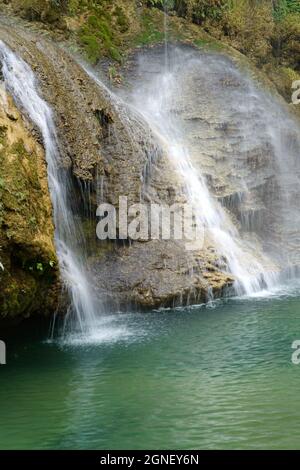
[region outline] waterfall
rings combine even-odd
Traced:
[[[52,201],[55,230],[55,240],[57,255],[59,261],[61,277],[69,294],[71,302],[65,321],[65,331],[69,328],[71,323],[75,320],[75,328],[79,327],[82,334],[89,334],[94,326],[99,307],[94,297],[85,265],[85,256],[84,243],[79,226],[76,222],[71,209],[70,199],[72,192],[72,182],[67,170],[63,169],[56,130],[52,111],[49,106],[39,95],[37,83],[33,71],[21,58],[17,56],[0,40],[0,59],[2,63],[2,73],[6,89],[12,96],[16,104],[28,117],[41,133],[46,155],[49,188]]]
[[[134,87],[134,92],[130,96],[114,95],[99,79],[91,69],[85,67],[86,71],[99,87],[104,90],[118,112],[125,126],[135,140],[134,132],[131,122],[132,116],[136,120],[145,123],[145,128],[150,128],[158,148],[162,147],[162,151],[157,153],[168,155],[185,188],[185,192],[189,203],[193,206],[199,226],[205,229],[207,235],[212,241],[218,252],[220,258],[225,258],[228,271],[235,277],[234,288],[236,295],[252,295],[265,292],[278,285],[281,279],[279,266],[254,244],[242,239],[238,230],[220,203],[211,195],[201,171],[193,165],[188,146],[186,144],[183,131],[174,111],[174,104],[181,94],[181,90],[178,81],[178,69],[171,67],[168,47],[164,44],[164,64],[155,78]]]
[[[279,281],[279,270],[275,263],[261,252],[256,255],[257,247],[241,238],[237,228],[228,216],[221,204],[211,195],[204,178],[199,169],[193,165],[188,146],[185,141],[185,135],[176,116],[175,105],[182,92],[178,81],[179,69],[175,66],[157,73],[154,79],[147,81],[140,86],[136,86],[132,98],[135,107],[149,125],[161,143],[184,184],[187,197],[194,209],[199,226],[204,227],[206,234],[213,242],[218,251],[220,257],[225,257],[228,270],[235,278],[234,288],[237,295],[251,295],[266,289],[272,288]]]
[[[151,68],[151,79],[147,80],[142,73],[142,86],[135,86],[125,99],[109,90],[95,75],[91,70],[85,70],[99,87],[103,96],[109,101],[124,126],[134,148],[140,151],[141,143],[148,148],[141,157],[149,156],[141,180],[151,179],[149,165],[155,164],[155,159],[167,156],[184,189],[187,200],[193,206],[199,226],[204,229],[209,245],[214,247],[220,260],[220,266],[226,263],[227,269],[235,278],[234,288],[237,295],[251,295],[271,288],[280,282],[280,267],[276,257],[270,257],[260,244],[243,236],[228,212],[212,193],[202,170],[195,164],[183,125],[178,112],[178,103],[183,97],[182,78],[188,76],[190,63],[184,55],[182,63],[172,63],[170,52],[171,48],[167,43],[168,49],[164,48],[165,61],[154,75]],[[87,266],[85,240],[71,204],[74,189],[70,173],[64,166],[52,110],[39,94],[38,84],[30,67],[1,41],[0,46],[0,59],[2,63],[2,73],[6,89],[11,94],[19,108],[39,131],[43,139],[47,161],[49,188],[53,207],[55,230],[55,241],[62,279],[70,297],[71,302],[65,322],[65,331],[69,330],[71,326],[86,335],[94,333],[99,322],[97,318],[101,306],[93,290]],[[269,137],[277,148],[279,155],[283,151],[284,145],[275,126],[267,125]],[[282,193],[290,183],[290,169],[282,180]],[[249,129],[240,127],[243,139],[249,133]],[[103,180],[99,185],[98,198],[102,199]],[[282,163],[276,155],[278,171],[282,172]],[[286,196],[286,202],[291,202],[291,196]],[[247,219],[247,224],[251,227],[251,220]],[[250,192],[245,184],[245,193]],[[252,89],[246,93],[255,94]],[[185,101],[182,106],[189,106]],[[197,89],[198,83],[192,85]]]

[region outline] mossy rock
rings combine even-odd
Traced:
[[[39,311],[50,312],[56,308],[54,298],[50,294],[54,286],[59,283],[58,269],[54,245],[54,230],[52,218],[52,208],[48,189],[47,172],[44,151],[40,144],[35,141],[28,129],[30,123],[25,123],[12,102],[11,98],[7,96],[7,110],[1,108],[0,113],[0,260],[0,319],[4,317],[28,316]]]

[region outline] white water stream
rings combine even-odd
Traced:
[[[76,223],[70,207],[71,189],[71,183],[67,172],[63,170],[56,131],[52,111],[49,106],[39,95],[38,85],[32,70],[22,59],[15,54],[0,40],[0,58],[2,65],[2,73],[7,91],[11,94],[20,110],[25,113],[41,133],[43,140],[46,155],[49,187],[52,201],[55,230],[55,240],[57,255],[59,261],[61,276],[68,291],[71,301],[68,314],[66,318],[66,324],[74,317],[78,326],[83,333],[88,333],[92,330],[99,307],[91,290],[89,279],[85,265],[85,252],[80,234],[80,228]]]
[[[152,129],[166,150],[167,154],[175,169],[179,174],[185,186],[188,200],[192,205],[196,214],[199,226],[204,228],[206,235],[212,239],[220,255],[226,258],[229,272],[236,278],[235,289],[237,295],[250,295],[274,286],[278,280],[278,272],[271,261],[261,254],[259,259],[254,254],[256,248],[241,239],[237,229],[228,216],[223,208],[210,193],[205,181],[199,169],[194,166],[190,157],[189,148],[185,141],[185,137],[174,112],[176,108],[176,102],[181,93],[181,89],[178,85],[178,68],[174,70],[169,69],[155,75],[154,79],[141,88],[134,91],[133,96],[135,107]]]

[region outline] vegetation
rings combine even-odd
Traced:
[[[300,0],[144,0],[142,13],[136,16],[137,4],[130,0],[18,0],[12,0],[28,19],[32,19],[50,23],[56,22],[60,27],[68,28],[62,19],[71,18],[77,18],[76,34],[78,41],[86,56],[92,63],[96,63],[103,55],[120,62],[122,58],[122,52],[130,45],[145,45],[160,41],[164,38],[162,28],[158,28],[153,20],[153,10],[165,8],[169,12],[185,18],[198,25],[218,39],[225,41],[251,58],[260,66],[268,62],[271,56],[275,57],[278,65],[299,70],[300,65]]]
[[[0,255],[2,266],[0,276],[0,294],[1,316],[10,316],[17,315],[30,308],[34,308],[35,300],[41,297],[50,287],[56,278],[56,264],[54,250],[48,237],[47,221],[51,220],[51,207],[45,205],[45,200],[42,195],[44,190],[41,185],[42,167],[39,166],[39,157],[28,140],[26,145],[23,135],[18,127],[20,124],[16,116],[15,124],[16,128],[13,140],[9,130],[9,126],[0,125]],[[0,117],[3,123],[3,112]]]
[[[141,18],[141,33],[134,39],[135,45],[142,46],[160,42],[164,40],[164,32],[157,27],[150,12],[146,11]]]
[[[121,59],[121,55],[115,43],[111,27],[110,26],[110,18],[104,11],[101,15],[90,15],[85,23],[81,28],[79,32],[79,38],[85,49],[86,54],[88,58],[92,63],[96,63],[102,55],[107,55],[115,60],[120,61]]]
[[[68,12],[68,0],[23,0],[19,1],[13,0],[13,4],[15,4],[17,8],[19,8],[23,16],[29,19],[34,20],[38,20],[51,23],[57,22],[60,19],[61,15]]]
[[[151,45],[164,41],[164,34],[162,14],[164,8],[169,14],[169,38],[189,41],[200,47],[219,49],[224,45],[229,45],[246,55],[269,75],[281,93],[289,100],[290,95],[291,77],[295,80],[300,78],[300,0],[142,0],[138,2],[134,0],[10,0],[16,11],[28,19],[46,23],[48,28],[70,34],[89,61],[94,64],[102,57],[106,57],[115,62],[114,66],[109,66],[109,78],[115,81],[119,80],[118,64],[132,47]]]
[[[235,48],[254,61],[255,65],[262,68],[266,72],[276,85],[279,91],[286,99],[290,101],[290,93],[292,80],[300,79],[300,0],[174,0],[173,5],[168,7],[179,15],[198,25],[212,36],[219,40],[221,44],[227,44]],[[194,43],[202,47],[206,47],[207,41],[202,39],[194,39]],[[150,2],[160,9],[164,2],[154,1]]]

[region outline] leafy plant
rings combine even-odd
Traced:
[[[43,272],[44,270],[43,264],[39,262],[36,264],[36,270],[40,272]]]

